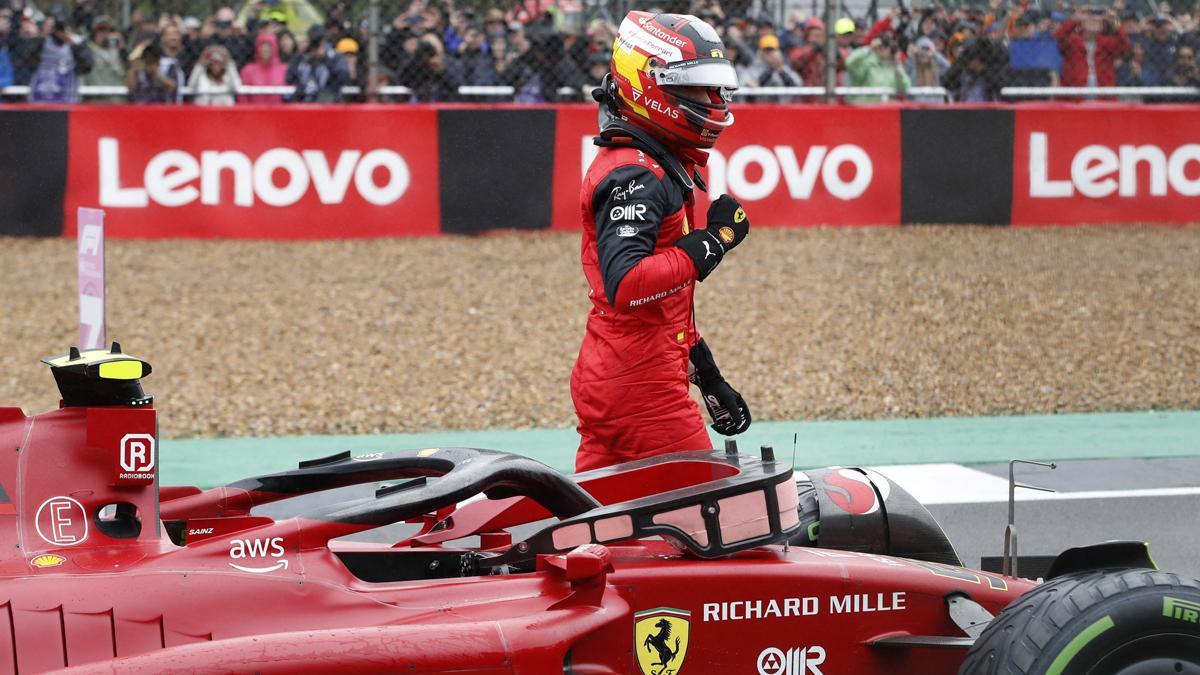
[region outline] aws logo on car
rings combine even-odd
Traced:
[[[681,671],[687,652],[689,644],[690,612],[674,608],[660,607],[635,613],[634,637],[636,658],[642,675],[678,675]]]
[[[281,569],[287,569],[290,561],[285,557],[285,551],[282,537],[266,538],[232,539],[230,543],[229,558],[233,560],[240,560],[248,564],[229,562],[229,566],[243,572],[258,574],[268,573]]]

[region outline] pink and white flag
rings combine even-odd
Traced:
[[[105,344],[105,269],[104,246],[104,210],[80,207],[78,211],[78,250],[79,346],[81,350],[102,348]]]

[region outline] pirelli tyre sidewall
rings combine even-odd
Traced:
[[[1073,574],[1052,580],[1021,597],[993,619],[972,648],[960,671],[960,675],[1163,675],[1200,673],[1200,582],[1169,573],[1143,569],[1093,571]]]

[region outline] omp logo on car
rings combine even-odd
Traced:
[[[230,566],[240,571],[258,574],[271,572],[281,569],[288,569],[289,561],[283,557],[285,553],[282,536],[272,538],[234,539],[230,542],[229,557],[234,560],[259,561],[276,561],[272,564],[257,567],[229,562]]]
[[[677,675],[681,672],[689,645],[690,612],[673,608],[661,607],[635,613],[634,637],[636,657],[642,675]]]
[[[1163,597],[1163,616],[1191,623],[1200,623],[1200,603],[1192,601],[1170,597]]]
[[[139,479],[154,478],[153,471],[156,461],[156,453],[155,438],[149,434],[127,434],[120,440],[120,454],[119,463],[123,472],[118,475],[120,479]]]
[[[819,667],[826,660],[826,651],[818,645],[809,647],[797,647],[784,650],[772,647],[767,648],[760,652],[757,661],[757,672],[761,675],[824,675]]]
[[[1120,145],[1115,149],[1106,145],[1093,144],[1082,147],[1071,157],[1069,174],[1051,175],[1050,139],[1047,133],[1034,132],[1029,135],[1029,196],[1035,198],[1067,198],[1077,193],[1083,197],[1099,199],[1114,195],[1121,197],[1137,197],[1147,186],[1149,196],[1164,197],[1171,191],[1187,197],[1200,196],[1200,177],[1189,176],[1189,164],[1200,164],[1200,144],[1184,144],[1168,151],[1156,145]],[[1148,178],[1146,186],[1139,182],[1139,167],[1146,167],[1142,174]],[[1197,176],[1197,171],[1191,170],[1191,176]]]
[[[35,530],[40,537],[48,543],[60,546],[71,546],[84,542],[88,536],[88,518],[82,505],[74,498],[63,496],[57,496],[45,500],[37,510],[35,518]]]
[[[152,202],[166,207],[180,207],[197,201],[205,205],[218,205],[231,200],[235,206],[252,207],[257,202],[276,207],[292,206],[314,189],[321,204],[342,204],[351,184],[363,199],[373,205],[384,206],[398,202],[410,185],[409,168],[403,157],[393,150],[379,148],[367,151],[355,149],[342,150],[331,164],[325,151],[272,148],[253,158],[236,150],[204,150],[198,157],[185,151],[170,148],[155,155],[146,163],[141,176],[141,186],[123,182],[133,179],[121,176],[120,143],[115,137],[101,137],[98,142],[100,206],[120,208],[145,208]],[[222,193],[225,174],[232,175],[232,195]]]

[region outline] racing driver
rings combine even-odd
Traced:
[[[712,27],[694,16],[633,11],[624,18],[616,39],[609,73],[593,94],[600,104],[599,151],[584,177],[581,193],[583,232],[581,258],[592,304],[581,349],[570,379],[581,438],[575,468],[581,471],[661,453],[712,447],[697,405],[689,396],[689,381],[698,386],[716,431],[728,436],[748,429],[752,417],[744,400],[723,378],[694,321],[693,282],[704,281],[748,234],[750,223],[737,200],[725,194],[711,203],[703,229],[693,215],[695,188],[706,189],[694,168],[705,165],[708,149],[735,119],[727,106],[738,81],[732,63],[725,58],[724,45]]]

